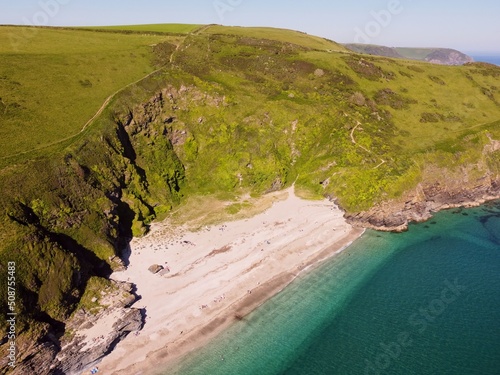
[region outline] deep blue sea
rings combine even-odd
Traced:
[[[189,356],[176,368],[164,369],[158,374],[211,375],[298,374],[337,375],[500,375],[500,201],[479,208],[441,212],[430,222],[412,225],[407,233],[398,234],[369,231],[346,250],[303,276],[251,314],[222,333],[210,344]]]
[[[477,55],[479,56],[473,55],[475,56],[472,56],[476,62],[485,62],[493,64],[498,65],[500,66],[500,56],[482,55]]]

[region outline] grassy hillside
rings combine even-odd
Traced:
[[[159,33],[178,34],[187,34],[193,32],[197,29],[201,27],[201,25],[177,24],[146,24],[144,25],[134,25],[112,26],[100,27],[102,26],[94,27],[88,27],[88,29],[98,30],[117,31],[149,32]]]
[[[409,59],[420,60],[425,60],[426,57],[434,51],[436,50],[432,48],[410,48],[398,47],[394,50],[401,55]]]
[[[39,29],[18,53],[4,43],[0,43],[0,90],[1,152],[8,156],[0,166],[0,264],[17,261],[19,307],[22,318],[19,327],[25,340],[64,333],[64,321],[83,303],[81,299],[91,279],[104,281],[117,264],[113,259],[132,235],[143,235],[152,221],[169,214],[174,207],[190,198],[236,199],[247,194],[258,195],[293,184],[307,196],[334,196],[349,213],[371,208],[375,203],[399,197],[422,181],[428,165],[455,172],[467,167],[469,181],[500,174],[500,151],[483,152],[492,139],[500,140],[500,69],[486,64],[446,67],[417,62],[357,55],[323,39],[287,30],[209,26],[184,35],[144,35],[130,32],[77,30]],[[179,30],[183,27],[154,25],[148,31]],[[0,28],[5,42],[11,32],[23,32],[23,28]],[[81,133],[82,127],[102,106],[102,113]],[[5,289],[0,289],[0,307],[5,309]],[[23,154],[18,153],[57,143],[52,146]],[[238,212],[239,205],[232,205],[231,213]],[[2,319],[0,327],[3,333],[7,326]],[[0,278],[5,277],[5,269],[0,267]]]
[[[348,210],[357,210],[369,207],[376,201],[400,194],[404,187],[415,182],[419,173],[411,168],[417,155],[434,152],[436,144],[453,142],[462,134],[480,125],[476,130],[495,129],[497,125],[487,125],[499,119],[498,88],[499,72],[472,66],[452,68],[407,61],[363,57],[353,54],[325,52],[310,48],[273,41],[263,42],[233,33],[233,29],[225,30],[226,34],[214,34],[210,27],[208,38],[202,35],[187,39],[190,49],[181,49],[174,60],[185,70],[201,79],[206,87],[223,94],[230,103],[230,110],[208,115],[203,127],[194,125],[195,118],[182,120],[199,150],[204,150],[204,157],[192,164],[185,160],[189,183],[199,180],[194,189],[228,189],[238,185],[237,175],[252,186],[264,190],[280,179],[284,184],[299,174],[298,183],[320,194],[328,193],[337,196]],[[201,181],[207,169],[219,172],[225,178]],[[220,151],[225,142],[238,152],[221,155]],[[252,164],[252,158],[259,158],[260,168],[249,169],[244,166]],[[214,133],[206,133],[207,128],[220,129]],[[249,154],[240,152],[251,147]]]
[[[345,51],[347,50],[339,44],[329,40],[315,36],[309,35],[305,33],[283,29],[262,27],[231,27],[215,25],[204,30],[204,34],[228,34],[243,37],[248,37],[258,39],[267,39],[287,43],[291,43],[308,48],[322,50]]]
[[[395,48],[383,46],[367,44],[345,44],[345,47],[354,52],[364,54],[394,58],[405,58],[397,52]]]
[[[151,45],[169,41],[168,37],[136,34],[130,35],[107,33],[93,33],[85,31],[50,29],[27,29],[19,27],[0,27],[0,117],[1,159],[54,143],[78,133],[98,110],[108,96],[130,83],[141,78],[150,73],[156,68]]]

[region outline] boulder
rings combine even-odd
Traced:
[[[155,264],[155,265],[150,266],[148,269],[151,273],[156,274],[163,270],[164,268],[163,266]]]

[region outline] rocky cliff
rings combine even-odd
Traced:
[[[107,353],[128,333],[142,327],[142,311],[126,308],[135,301],[131,285],[117,284],[108,280],[110,273],[124,267],[124,263],[117,255],[127,259],[121,251],[133,235],[140,235],[146,231],[148,223],[159,213],[169,209],[179,197],[179,188],[183,182],[183,167],[174,152],[167,120],[172,116],[171,102],[182,95],[165,88],[140,105],[125,102],[117,103],[116,112],[105,115],[107,130],[96,136],[92,135],[70,148],[62,158],[39,160],[27,164],[23,191],[6,191],[0,201],[0,205],[7,213],[4,222],[4,245],[11,250],[5,254],[17,265],[17,280],[16,310],[19,314],[16,328],[17,360],[13,374],[63,374],[81,370]],[[110,325],[114,330],[93,346],[84,346],[85,338],[78,334],[90,328],[96,322],[111,314],[114,318]],[[3,183],[17,186],[20,175],[3,173]],[[5,356],[0,359],[1,374],[9,372]],[[157,146],[150,152],[138,152],[138,148],[153,144]],[[0,341],[0,350],[7,352],[8,340]],[[27,188],[35,180],[37,189]]]
[[[178,201],[184,181],[184,167],[176,155],[181,152],[188,136],[183,123],[177,120],[177,112],[187,111],[190,106],[204,105],[216,108],[223,106],[224,98],[202,92],[194,87],[181,85],[177,88],[166,84],[141,103],[139,98],[144,92],[130,93],[136,96],[134,101],[117,102],[108,118],[108,131],[96,138],[90,137],[77,146],[76,150],[50,166],[41,161],[32,174],[35,179],[47,170],[57,174],[50,194],[38,197],[40,204],[43,198],[43,210],[33,205],[36,192],[25,191],[16,204],[7,203],[9,225],[16,227],[18,236],[24,236],[25,247],[19,249],[24,259],[14,258],[20,269],[19,286],[33,288],[18,295],[18,303],[22,311],[16,340],[18,356],[15,369],[10,371],[5,357],[0,358],[1,374],[76,374],[88,368],[114,348],[118,342],[130,333],[139,331],[143,323],[143,311],[128,307],[136,301],[132,285],[108,281],[111,272],[127,266],[127,253],[122,251],[131,237],[143,235],[156,215],[166,212]],[[37,266],[43,261],[47,262],[48,277],[38,271]],[[97,251],[101,245],[104,249],[96,255],[87,248],[90,242]],[[7,351],[8,341],[4,340],[0,344],[0,349]],[[82,238],[76,234],[82,231],[86,237]],[[61,216],[62,209],[67,211],[66,216]],[[13,243],[17,238],[9,238]],[[62,193],[72,191],[71,195]]]
[[[483,148],[483,158],[480,162],[461,167],[454,171],[441,168],[435,165],[429,165],[425,168],[422,179],[418,186],[404,194],[402,198],[387,201],[377,204],[370,210],[354,214],[346,214],[346,218],[354,225],[384,231],[404,231],[408,229],[408,224],[412,222],[423,222],[429,220],[435,212],[447,209],[461,207],[472,207],[480,205],[488,201],[500,199],[500,173],[490,170],[485,163],[484,159],[495,155],[500,149],[500,141],[490,138],[490,143]]]
[[[437,49],[425,57],[425,61],[436,64],[447,65],[465,65],[463,64],[474,62],[473,58],[459,51],[451,49]]]
[[[19,362],[11,374],[15,375],[38,374],[80,374],[94,366],[104,356],[112,351],[118,342],[132,332],[137,332],[142,328],[144,321],[142,310],[128,308],[137,298],[132,292],[132,285],[113,283],[113,291],[107,291],[99,303],[108,307],[105,309],[87,310],[83,308],[78,309],[66,323],[66,334],[60,339],[53,334],[49,333],[42,339],[36,341],[26,342],[17,349],[23,354],[24,359]]]
[[[365,44],[345,44],[345,47],[356,53],[360,53],[393,58],[406,59],[424,61],[435,64],[444,65],[465,65],[463,64],[474,62],[473,58],[457,50],[445,48],[398,48]]]

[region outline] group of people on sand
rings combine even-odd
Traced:
[[[219,297],[215,298],[214,298],[213,302],[215,303],[219,303],[226,299],[225,294],[224,294]],[[199,307],[200,311],[201,310],[207,309],[209,306],[205,304],[204,304]]]
[[[221,302],[223,302],[221,301],[225,299],[225,294],[223,294],[223,295],[219,297],[214,299],[215,304],[216,303]]]

